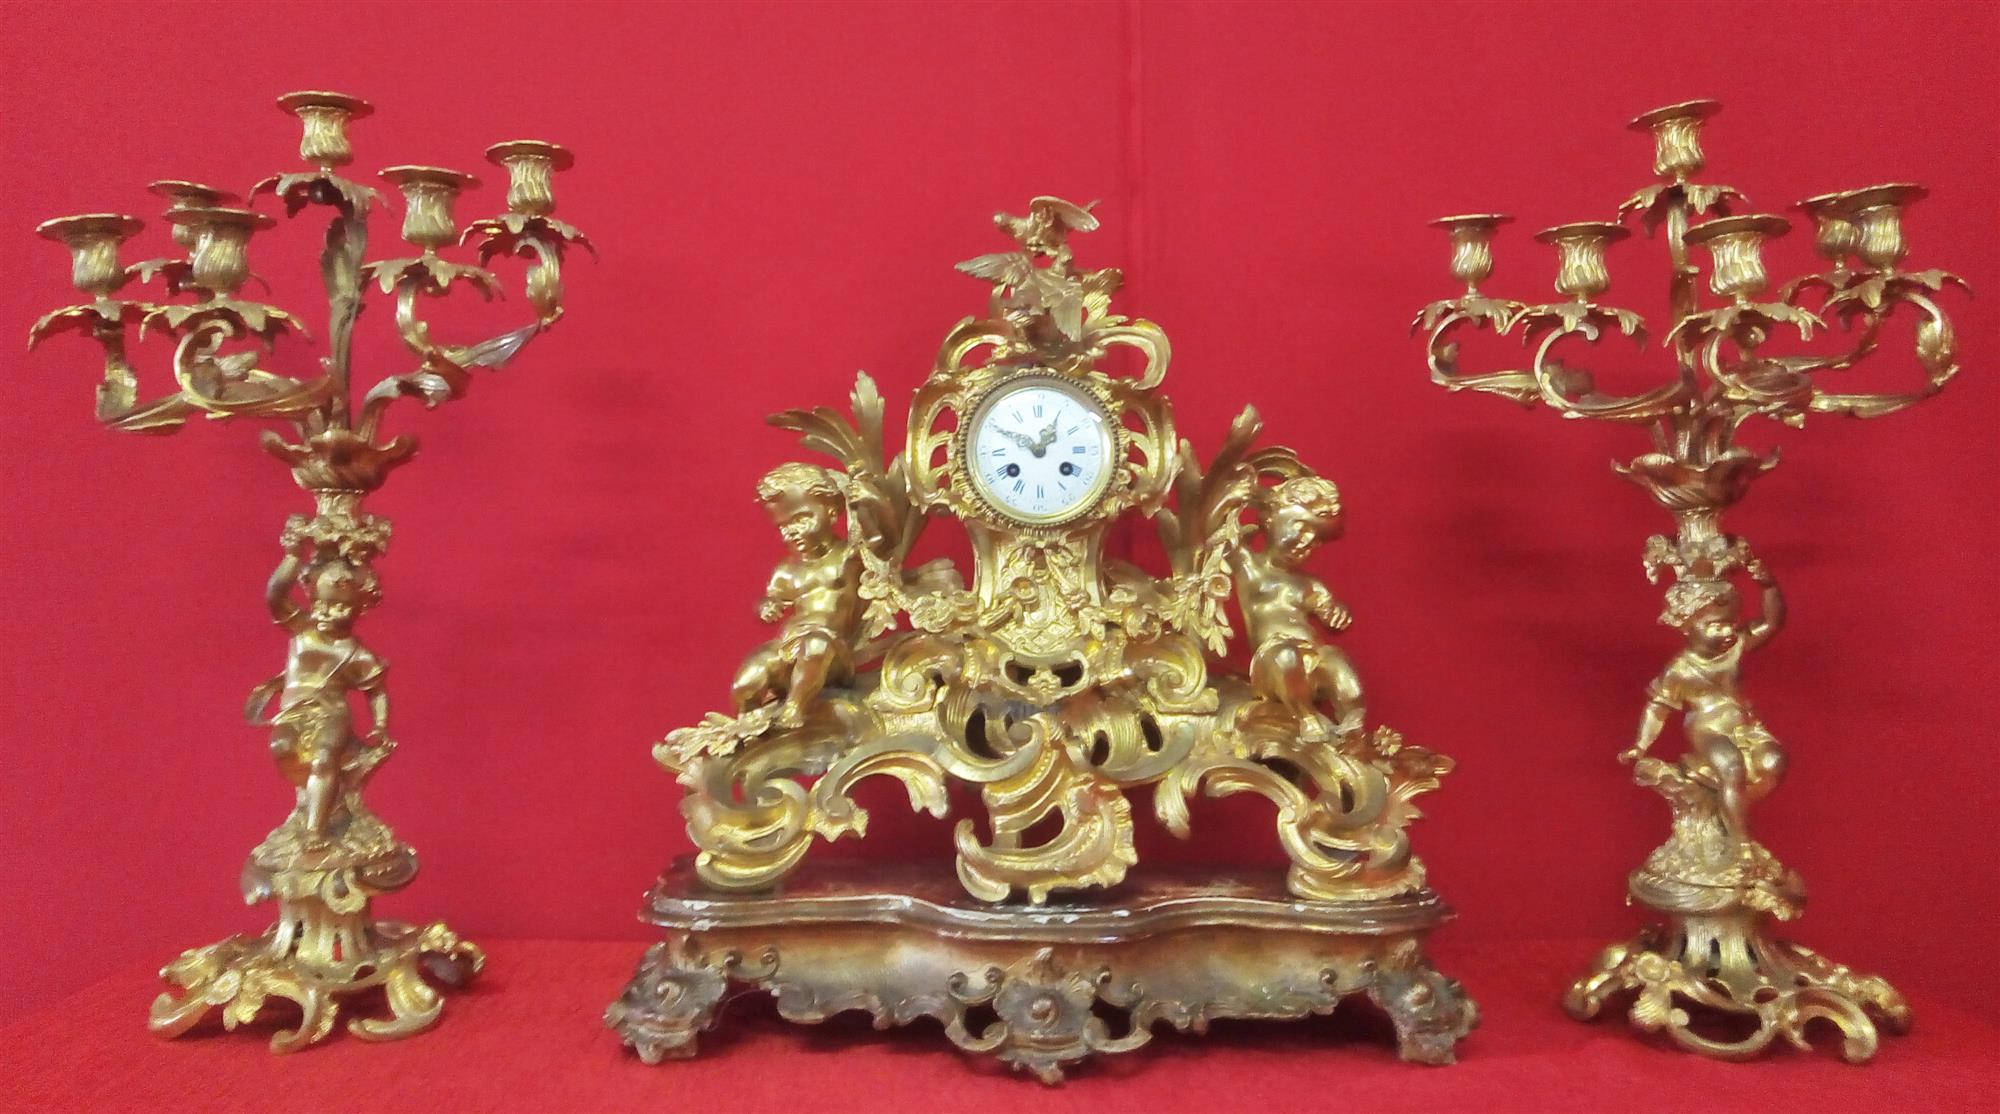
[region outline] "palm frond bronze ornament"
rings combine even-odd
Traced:
[[[986,315],[955,326],[913,401],[901,450],[886,447],[883,397],[863,374],[846,415],[821,407],[772,417],[833,464],[783,463],[756,490],[788,549],[759,608],[779,629],[740,669],[731,710],[670,734],[654,753],[686,790],[683,811],[698,855],[660,879],[641,916],[666,931],[606,1019],[647,1061],[692,1054],[733,981],[767,990],[785,1017],[806,1023],[861,1008],[883,1025],[935,1019],[954,1043],[1056,1082],[1067,1062],[1144,1045],[1158,1022],[1200,1031],[1212,1017],[1298,1018],[1364,993],[1389,1011],[1405,1059],[1444,1063],[1475,1021],[1475,1006],[1424,958],[1424,936],[1447,916],[1407,841],[1416,797],[1436,787],[1450,760],[1365,721],[1362,688],[1347,657],[1329,641],[1350,614],[1304,564],[1343,524],[1340,492],[1286,449],[1254,447],[1261,421],[1245,409],[1206,468],[1179,436],[1162,385],[1171,349],[1158,326],[1110,312],[1120,272],[1076,268],[1068,236],[1098,227],[1089,208],[1046,196],[998,222],[1017,247],[959,265],[994,286]],[[1132,790],[1148,786],[1157,822],[1185,839],[1196,795],[1258,794],[1271,804],[1289,870],[1195,875],[1138,872]],[[977,793],[985,820],[960,819],[952,833],[957,871],[852,867],[797,873],[815,842],[865,834],[869,817],[850,794],[871,776],[900,781],[914,809],[945,817],[954,785]],[[1108,530],[1131,513],[1156,522],[1171,567],[1158,576],[1104,554]],[[972,547],[971,585],[947,559],[911,566],[909,555],[925,524],[942,517],[962,524]],[[1223,670],[1236,597],[1252,657],[1247,676]],[[1136,374],[1099,367],[1118,348],[1137,352]]]
[[[303,330],[290,312],[242,297],[252,236],[276,223],[221,189],[181,180],[153,183],[183,257],[120,265],[120,246],[143,226],[129,215],[91,214],[50,220],[37,230],[73,254],[72,281],[91,300],[47,315],[31,330],[30,347],[61,331],[83,332],[105,352],[96,416],[107,429],[170,434],[192,419],[272,419],[292,434],[264,430],[260,442],[314,499],[314,514],[290,516],[281,534],[282,557],[266,588],[270,612],[291,640],[285,669],[251,691],[245,715],[270,731],[270,751],[296,792],[291,814],[252,853],[241,878],[246,901],[278,903],[277,923],[259,937],[237,936],[184,953],[162,971],[175,988],[152,1003],[150,1027],[172,1037],[217,1009],[228,1029],[250,1021],[273,999],[290,1000],[302,1011],[298,1024],[273,1036],[274,1051],[301,1049],[331,1033],[342,996],[382,988],[390,1017],[351,1019],[348,1030],[371,1041],[409,1036],[434,1024],[443,1003],[425,975],[454,986],[480,970],[482,952],[438,921],[419,926],[373,918],[371,900],[409,884],[418,869],[415,855],[363,802],[363,787],[393,750],[384,663],[356,634],[357,620],[381,598],[374,563],[389,542],[389,522],[363,510],[363,499],[417,450],[414,437],[382,435],[381,423],[394,403],[413,398],[431,408],[463,394],[477,369],[497,370],[562,315],[561,267],[566,246],[587,240],[553,216],[552,172],[571,162],[564,148],[534,140],[499,144],[487,153],[509,176],[508,212],[458,231],[451,210],[472,176],[438,168],[400,165],[381,172],[404,196],[403,238],[419,252],[413,257],[365,261],[373,191],[336,173],[352,159],[346,125],[370,112],[368,102],[333,92],[300,92],[278,101],[304,125],[300,154],[312,169],[270,177],[251,191],[272,194],[293,218],[314,207],[330,211],[320,264],[328,305],[325,354],[317,374],[297,378],[269,369],[274,338]],[[423,304],[466,284],[490,299],[502,291],[498,278],[482,266],[447,262],[439,252],[462,240],[477,240],[480,261],[515,253],[530,258],[525,286],[536,320],[481,342],[461,346],[437,341],[423,318]],[[393,301],[395,326],[417,367],[380,380],[353,405],[350,342],[370,284]],[[134,325],[172,337],[175,392],[144,400],[126,343]],[[164,301],[128,300],[118,295],[132,280],[161,282]]]
[[[1744,539],[1723,531],[1720,518],[1779,457],[1740,443],[1738,433],[1755,417],[1799,428],[1813,414],[1876,418],[1914,405],[1941,390],[1960,369],[1951,323],[1932,296],[1961,280],[1940,270],[1906,271],[1902,212],[1925,192],[1915,185],[1891,184],[1814,197],[1796,206],[1817,226],[1815,246],[1828,268],[1785,284],[1770,301],[1761,247],[1790,227],[1779,215],[1728,213],[1743,197],[1733,188],[1690,180],[1704,167],[1699,128],[1720,106],[1698,100],[1648,112],[1631,125],[1655,136],[1657,183],[1634,194],[1619,210],[1662,238],[1668,250],[1672,364],[1659,385],[1628,395],[1605,393],[1588,372],[1556,355],[1559,348],[1616,334],[1645,338],[1640,317],[1597,300],[1609,289],[1606,247],[1630,233],[1619,223],[1578,223],[1550,229],[1536,237],[1558,250],[1558,302],[1533,306],[1492,297],[1480,290],[1494,265],[1490,242],[1507,217],[1491,213],[1438,220],[1453,240],[1452,275],[1467,286],[1464,295],[1428,305],[1412,327],[1428,331],[1427,358],[1434,381],[1448,389],[1493,393],[1529,406],[1539,402],[1563,415],[1643,425],[1654,448],[1615,469],[1675,516],[1677,533],[1648,539],[1643,564],[1649,580],[1671,575],[1661,622],[1679,632],[1684,645],[1651,684],[1635,741],[1619,757],[1670,805],[1673,833],[1630,878],[1630,896],[1664,921],[1608,949],[1564,1001],[1577,1018],[1594,1018],[1611,999],[1630,992],[1632,1024],[1707,1055],[1733,1059],[1755,1055],[1780,1037],[1804,1048],[1810,1021],[1824,1018],[1840,1030],[1844,1058],[1864,1062],[1878,1049],[1878,1024],[1898,1033],[1908,1027],[1909,1008],[1891,986],[1772,936],[1770,921],[1797,918],[1805,897],[1799,878],[1749,834],[1749,806],[1773,790],[1785,765],[1783,750],[1741,693],[1741,662],[1781,626],[1785,609],[1775,578]],[[1914,317],[1915,355],[1923,380],[1905,392],[1869,393],[1829,385],[1875,351],[1893,310]],[[1467,327],[1521,335],[1534,354],[1526,369],[1466,372],[1453,334]],[[1790,331],[1809,341],[1832,317],[1851,337],[1827,355],[1767,355],[1759,350],[1776,333]],[[1686,748],[1667,760],[1647,754],[1677,715]],[[1722,304],[1703,306],[1693,248],[1709,254],[1708,284]],[[1740,1030],[1732,1034],[1700,1026],[1703,1011]],[[1743,583],[1756,592],[1756,612],[1747,615]]]

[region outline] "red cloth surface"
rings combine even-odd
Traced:
[[[202,423],[164,440],[100,432],[89,415],[98,353],[73,336],[5,360],[0,461],[0,894],[0,1021],[16,1019],[5,1055],[61,1064],[51,1078],[144,1107],[142,1092],[223,1078],[239,1106],[302,1105],[310,1077],[424,1108],[566,1093],[672,1108],[717,1095],[791,1105],[941,1096],[944,1081],[1019,1103],[1345,1095],[1351,1072],[1385,1073],[1355,1094],[1620,1106],[1733,1100],[1916,1105],[1982,1035],[1960,1013],[1992,1002],[1995,579],[2000,160],[1994,159],[2000,9],[1990,4],[1102,5],[258,5],[16,5],[0,38],[0,336],[73,299],[61,250],[27,233],[42,218],[112,208],[152,220],[128,262],[169,251],[148,180],[191,177],[237,188],[296,165],[297,126],[270,103],[288,89],[333,88],[372,98],[378,112],[353,126],[358,180],[399,162],[481,171],[462,221],[501,207],[485,144],[530,135],[573,147],[559,210],[604,249],[568,267],[569,318],[459,403],[391,418],[424,448],[370,503],[396,530],[364,636],[389,662],[398,752],[370,786],[371,804],[423,855],[423,874],[384,914],[447,921],[473,939],[630,937],[639,892],[688,842],[651,742],[723,705],[734,664],[766,634],[753,610],[781,543],[750,497],[761,472],[804,451],[760,420],[783,407],[838,404],[865,367],[899,414],[953,322],[984,309],[986,289],[950,264],[1004,246],[988,217],[1043,192],[1101,202],[1104,230],[1075,238],[1078,264],[1126,269],[1120,311],[1158,320],[1175,345],[1167,382],[1183,431],[1206,456],[1245,403],[1343,490],[1350,530],[1313,564],[1357,616],[1342,640],[1369,688],[1371,715],[1460,762],[1412,835],[1459,917],[1441,946],[1489,1009],[1460,1069],[1392,1071],[1379,1047],[1297,1059],[1317,1042],[1179,1043],[1057,1094],[981,1083],[921,1038],[847,1043],[758,1034],[710,1064],[653,1073],[623,1062],[593,1021],[637,952],[497,948],[490,976],[435,1037],[384,1050],[351,1042],[281,1063],[241,1039],[151,1045],[139,1030],[143,979],[88,985],[265,921],[232,890],[244,854],[286,811],[290,793],[237,709],[284,652],[259,600],[284,518],[307,503],[246,427]],[[1605,466],[1645,450],[1644,434],[1437,390],[1404,326],[1425,302],[1453,294],[1439,214],[1508,210],[1492,293],[1545,300],[1555,261],[1533,230],[1610,213],[1650,177],[1650,140],[1622,127],[1637,112],[1701,95],[1727,103],[1707,129],[1708,181],[1740,187],[1760,210],[1875,181],[1922,180],[1935,192],[1908,214],[1913,266],[1957,270],[1982,296],[1946,292],[1969,371],[1937,400],[1885,420],[1750,431],[1785,457],[1726,524],[1750,538],[1789,594],[1790,627],[1747,665],[1745,687],[1792,759],[1785,783],[1755,813],[1757,832],[1813,889],[1797,940],[1892,980],[1921,1006],[1920,1030],[1863,1071],[1807,1059],[1727,1069],[1557,1019],[1552,996],[1599,945],[1631,931],[1623,875],[1665,836],[1667,809],[1614,762],[1673,643],[1638,557],[1671,519]],[[281,345],[275,367],[307,372],[325,340],[314,270],[319,227],[291,224],[252,245],[251,263],[318,339]],[[1663,361],[1665,252],[1641,235],[1611,250],[1612,298],[1650,316],[1650,347],[1617,342],[1594,364],[1616,386]],[[1144,859],[1277,861],[1268,805],[1197,801],[1190,843],[1141,830]],[[949,857],[949,820],[911,818],[894,788],[868,787],[871,836],[813,853]],[[361,318],[359,381],[408,369],[379,300]],[[440,319],[456,340],[525,321],[519,299]],[[1904,332],[1856,386],[1913,383]],[[1810,236],[1795,232],[1767,253],[1779,279],[1811,268]],[[393,198],[378,217],[371,256],[400,255]],[[149,390],[163,383],[158,339],[136,349]],[[1237,1069],[1278,1048],[1286,1083]],[[939,523],[919,557],[965,550]],[[1156,561],[1137,528],[1114,551]],[[1467,343],[1469,365],[1522,358]]]
[[[1219,1022],[1205,1039],[1163,1033],[1137,1052],[1088,1060],[1053,1090],[986,1057],[958,1053],[931,1021],[878,1033],[858,1013],[818,1026],[788,1025],[761,994],[733,1001],[695,1059],[645,1066],[598,1019],[644,948],[639,942],[494,942],[486,974],[450,1000],[437,1028],[409,1040],[372,1046],[340,1034],[305,1052],[277,1058],[263,1048],[269,1029],[224,1034],[217,1026],[168,1043],[145,1034],[142,1018],[154,986],[147,972],[131,969],[0,1030],[0,1108],[27,1111],[398,1111],[591,1112],[616,1110],[829,1111],[994,1111],[1425,1110],[1683,1113],[1993,1110],[1993,1056],[2000,1034],[1990,1017],[1920,998],[1913,1035],[1887,1040],[1875,1061],[1857,1069],[1831,1054],[1780,1053],[1746,1066],[1709,1061],[1636,1040],[1620,1017],[1585,1025],[1568,1020],[1556,1005],[1565,972],[1588,959],[1593,945],[1581,940],[1470,946],[1440,936],[1438,961],[1465,973],[1485,1016],[1452,1066],[1429,1067],[1398,1062],[1386,1020],[1363,1005],[1296,1023]]]

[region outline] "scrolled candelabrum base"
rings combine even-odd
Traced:
[[[1830,1021],[1842,1034],[1841,1056],[1850,1063],[1864,1063],[1877,1052],[1880,1028],[1899,1035],[1909,1029],[1910,1011],[1902,996],[1881,978],[1857,973],[1806,948],[1771,937],[1767,915],[1747,907],[1717,913],[1689,914],[1666,911],[1667,923],[1648,926],[1631,942],[1612,945],[1599,956],[1592,970],[1572,985],[1563,1002],[1568,1013],[1579,1020],[1593,1019],[1612,998],[1632,991],[1630,1022],[1643,1032],[1663,1032],[1680,1047],[1723,1060],[1743,1060],[1757,1056],[1781,1036],[1800,1049],[1810,1049],[1808,1026],[1814,1019]]]
[[[150,1010],[149,1029],[168,1038],[187,1032],[212,1011],[220,1008],[225,1029],[251,1022],[274,997],[295,1003],[302,1013],[297,1026],[277,1032],[270,1042],[273,1052],[295,1052],[327,1037],[335,1025],[342,997],[382,987],[390,1017],[350,1019],[347,1030],[361,1039],[380,1041],[410,1036],[430,1028],[442,1012],[442,997],[425,976],[451,987],[462,985],[484,966],[483,952],[438,921],[420,927],[399,922],[369,920],[365,912],[342,914],[315,903],[286,904],[279,923],[260,937],[238,936],[188,951],[163,969],[160,975],[179,989],[158,995]]]

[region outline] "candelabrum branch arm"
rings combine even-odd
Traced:
[[[40,318],[30,330],[28,347],[31,352],[50,336],[66,331],[85,332],[103,351],[102,377],[96,391],[96,417],[106,426],[131,430],[170,430],[185,421],[192,409],[175,394],[141,403],[138,398],[139,380],[127,353],[127,324],[141,320],[154,308],[146,303],[101,297],[92,302],[64,307]]]
[[[67,307],[42,319],[30,334],[31,349],[52,333],[69,329],[87,332],[104,352],[104,367],[97,393],[97,418],[108,428],[131,432],[170,433],[191,418],[268,417],[299,421],[330,397],[332,382],[324,378],[303,382],[259,368],[276,333],[295,327],[289,315],[273,307],[220,296],[191,304],[162,305],[106,299],[88,305]],[[179,390],[141,402],[138,376],[127,352],[127,327],[138,322],[142,336],[147,328],[163,324],[177,339],[170,367]],[[225,352],[225,344],[245,340],[252,346]]]
[[[417,398],[428,408],[462,396],[470,383],[470,370],[477,367],[497,368],[505,364],[540,329],[536,325],[514,330],[471,345],[445,345],[433,341],[429,324],[422,319],[420,298],[444,296],[455,283],[469,283],[490,301],[500,290],[497,279],[484,268],[453,264],[431,255],[373,265],[384,292],[394,294],[396,328],[406,347],[421,360],[417,370],[381,380],[365,396],[359,426],[364,437],[373,437],[391,403],[401,398]]]
[[[1695,395],[1695,384],[1683,367],[1673,381],[1640,393],[1625,396],[1605,394],[1597,388],[1594,376],[1586,369],[1569,365],[1552,355],[1557,345],[1574,336],[1593,343],[1603,338],[1611,327],[1642,345],[1646,336],[1642,318],[1629,311],[1582,300],[1527,307],[1518,318],[1524,325],[1524,340],[1536,346],[1530,369],[1540,400],[1565,417],[1639,423],[1654,422],[1667,416]]]
[[[1878,316],[1867,320],[1851,346],[1833,355],[1789,358],[1784,361],[1787,367],[1801,374],[1810,375],[1825,371],[1838,371],[1848,369],[1874,353],[1879,343],[1881,320]]]
[[[1852,351],[1837,359],[1813,363],[1804,370],[1808,372],[1846,370],[1876,353],[1880,328],[1898,305],[1908,306],[1920,316],[1915,329],[1915,355],[1924,375],[1924,385],[1908,392],[1842,392],[1825,390],[1813,384],[1809,406],[1812,411],[1862,418],[1874,418],[1903,410],[1940,392],[1960,371],[1955,331],[1949,317],[1931,296],[1947,285],[1965,285],[1961,279],[1942,271],[1869,276],[1828,297],[1824,310],[1849,321],[1858,316],[1863,320],[1861,340]]]
[[[484,267],[450,263],[429,252],[422,257],[369,265],[368,273],[378,278],[384,292],[395,294],[398,334],[422,363],[415,371],[385,379],[370,390],[364,402],[360,428],[372,438],[390,404],[400,398],[417,398],[430,408],[464,395],[474,368],[498,369],[511,360],[527,343],[562,317],[560,270],[565,243],[574,242],[590,246],[581,233],[548,217],[511,215],[473,223],[466,233],[485,236],[479,248],[482,263],[501,253],[533,257],[526,281],[527,294],[539,313],[535,322],[466,346],[436,343],[420,313],[421,298],[443,296],[457,283],[469,283],[490,300],[502,291],[497,277]]]
[[[1462,297],[1436,302],[1426,307],[1412,324],[1412,333],[1421,328],[1427,330],[1426,358],[1433,382],[1453,392],[1469,390],[1496,395],[1530,407],[1540,393],[1532,372],[1522,369],[1508,369],[1486,372],[1464,373],[1459,366],[1459,344],[1449,336],[1462,327],[1490,328],[1496,336],[1504,336],[1512,329],[1524,307],[1519,303],[1490,298],[1472,292]]]

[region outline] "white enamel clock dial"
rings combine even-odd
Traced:
[[[1114,464],[1115,434],[1101,405],[1087,392],[1056,379],[1030,378],[996,388],[976,409],[967,426],[964,467],[973,487],[986,501],[1008,517],[1031,525],[1066,520],[1091,505],[1107,488]]]

